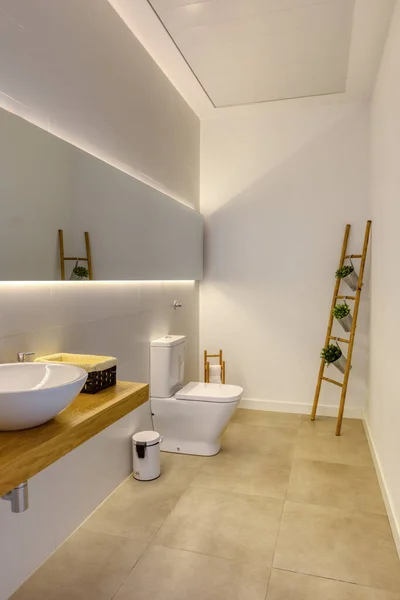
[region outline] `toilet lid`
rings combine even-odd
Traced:
[[[213,383],[191,382],[185,386],[175,394],[175,398],[185,400],[192,400],[208,402],[225,403],[238,401],[241,397],[243,392],[242,388],[238,386],[232,385]]]

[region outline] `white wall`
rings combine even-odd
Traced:
[[[1,534],[0,555],[0,600],[7,600],[10,596],[29,576],[81,523],[131,472],[131,449],[129,441],[133,432],[148,428],[150,424],[148,402],[120,420],[34,477],[29,480],[29,510],[20,514],[12,514],[9,502],[0,501],[0,530]]]
[[[80,282],[30,283],[23,282],[11,283],[2,282],[0,286],[0,362],[14,362],[18,351],[35,351],[37,355],[61,351],[112,355],[118,357],[118,379],[145,382],[149,382],[149,341],[164,334],[177,332],[187,334],[189,358],[187,380],[196,375],[198,350],[198,284],[192,282],[92,282],[88,284]],[[183,303],[183,308],[174,310],[173,304],[175,298]]]
[[[118,379],[149,382],[149,340],[168,333],[182,333],[188,336],[187,381],[197,377],[198,351],[198,295],[197,284],[193,282],[92,282],[89,286],[80,282],[21,283],[0,283],[0,363],[15,361],[17,351],[33,350],[38,354],[61,351],[112,355],[118,358]],[[0,600],[5,600],[130,473],[131,461],[129,438],[136,431],[151,428],[147,403],[29,481],[30,507],[23,515],[11,514],[9,503],[0,502]],[[182,309],[174,310],[173,302],[176,298],[183,303]]]
[[[198,206],[199,156],[199,121],[113,10],[106,0],[45,1],[31,6],[22,0],[0,0],[0,69],[2,73],[0,104],[35,123],[193,207]],[[0,362],[14,361],[17,351],[32,350],[39,354],[58,351],[83,352],[114,355],[118,358],[119,379],[149,381],[149,340],[167,333],[182,333],[188,336],[187,379],[197,378],[198,368],[198,287],[194,282],[93,282],[83,286],[80,282],[32,283],[0,283]],[[8,503],[0,501],[0,600],[5,600],[30,574],[130,472],[130,435],[137,429],[149,427],[148,409],[129,415],[30,481],[31,506],[25,515],[12,515]],[[184,306],[175,312],[172,303],[177,298]]]
[[[201,287],[200,317],[201,349],[215,350],[222,348],[226,356],[228,381],[243,385],[245,399],[262,401],[259,406],[271,409],[308,411],[313,398],[319,365],[319,353],[324,341],[336,271],[346,222],[353,224],[350,250],[359,251],[368,214],[368,109],[360,104],[341,106],[330,104],[329,99],[273,103],[245,110],[233,110],[218,118],[202,122],[201,175],[201,209],[205,216],[205,277]],[[366,395],[368,297],[365,286],[347,404],[349,414],[358,417]],[[336,386],[324,385],[320,405],[337,405],[339,396]],[[257,402],[246,405],[257,407]]]
[[[399,194],[400,186],[400,79],[400,5],[398,4],[395,13],[371,104],[371,197],[373,226],[372,231],[371,318],[371,347],[369,403],[366,412],[366,420],[390,506],[388,512],[392,518],[400,552],[400,471],[399,467],[400,443],[399,431],[400,421],[400,407],[398,387],[398,354],[400,287],[398,275],[400,256],[399,234],[400,212]]]
[[[0,105],[11,109],[42,127],[194,207],[198,206],[198,192],[199,130],[197,117],[112,7],[106,0],[44,0],[32,3],[21,0],[0,0]]]

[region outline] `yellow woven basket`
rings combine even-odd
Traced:
[[[53,362],[77,366],[82,368],[88,372],[88,378],[81,393],[88,393],[93,394],[116,384],[117,359],[114,357],[91,355],[74,354],[64,353],[49,355],[36,358],[34,362],[53,363]]]

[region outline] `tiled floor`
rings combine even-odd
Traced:
[[[238,600],[400,600],[400,567],[361,421],[345,421],[341,438],[335,437],[333,419],[320,419],[313,424],[303,416],[238,410],[223,436],[223,451],[212,459],[162,453],[162,477],[154,482],[141,483],[131,479],[124,483],[44,565],[12,596],[13,600]]]

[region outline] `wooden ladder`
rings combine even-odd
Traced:
[[[360,259],[359,275],[357,288],[355,296],[339,295],[339,290],[341,282],[340,278],[336,279],[326,335],[324,349],[328,346],[331,340],[339,341],[348,344],[347,362],[346,363],[343,381],[342,383],[324,376],[325,362],[323,357],[321,361],[313,405],[311,416],[311,420],[314,421],[316,416],[320,393],[322,381],[326,381],[342,388],[335,435],[339,436],[341,432],[342,423],[352,359],[359,308],[361,294],[371,225],[370,219],[366,225],[362,254],[347,255],[347,246],[351,227],[350,223],[346,225],[345,232],[340,259],[339,268],[343,267],[345,259]],[[352,325],[349,339],[341,338],[332,336],[332,330],[334,319],[332,311],[338,299],[348,299],[354,301],[353,316]]]
[[[93,279],[92,265],[91,250],[89,236],[89,232],[84,232],[85,239],[86,253],[86,257],[73,257],[65,256],[64,251],[64,241],[63,230],[59,230],[59,244],[60,262],[61,276],[61,280],[65,280],[65,261],[81,261],[87,262],[89,275],[89,280]]]

